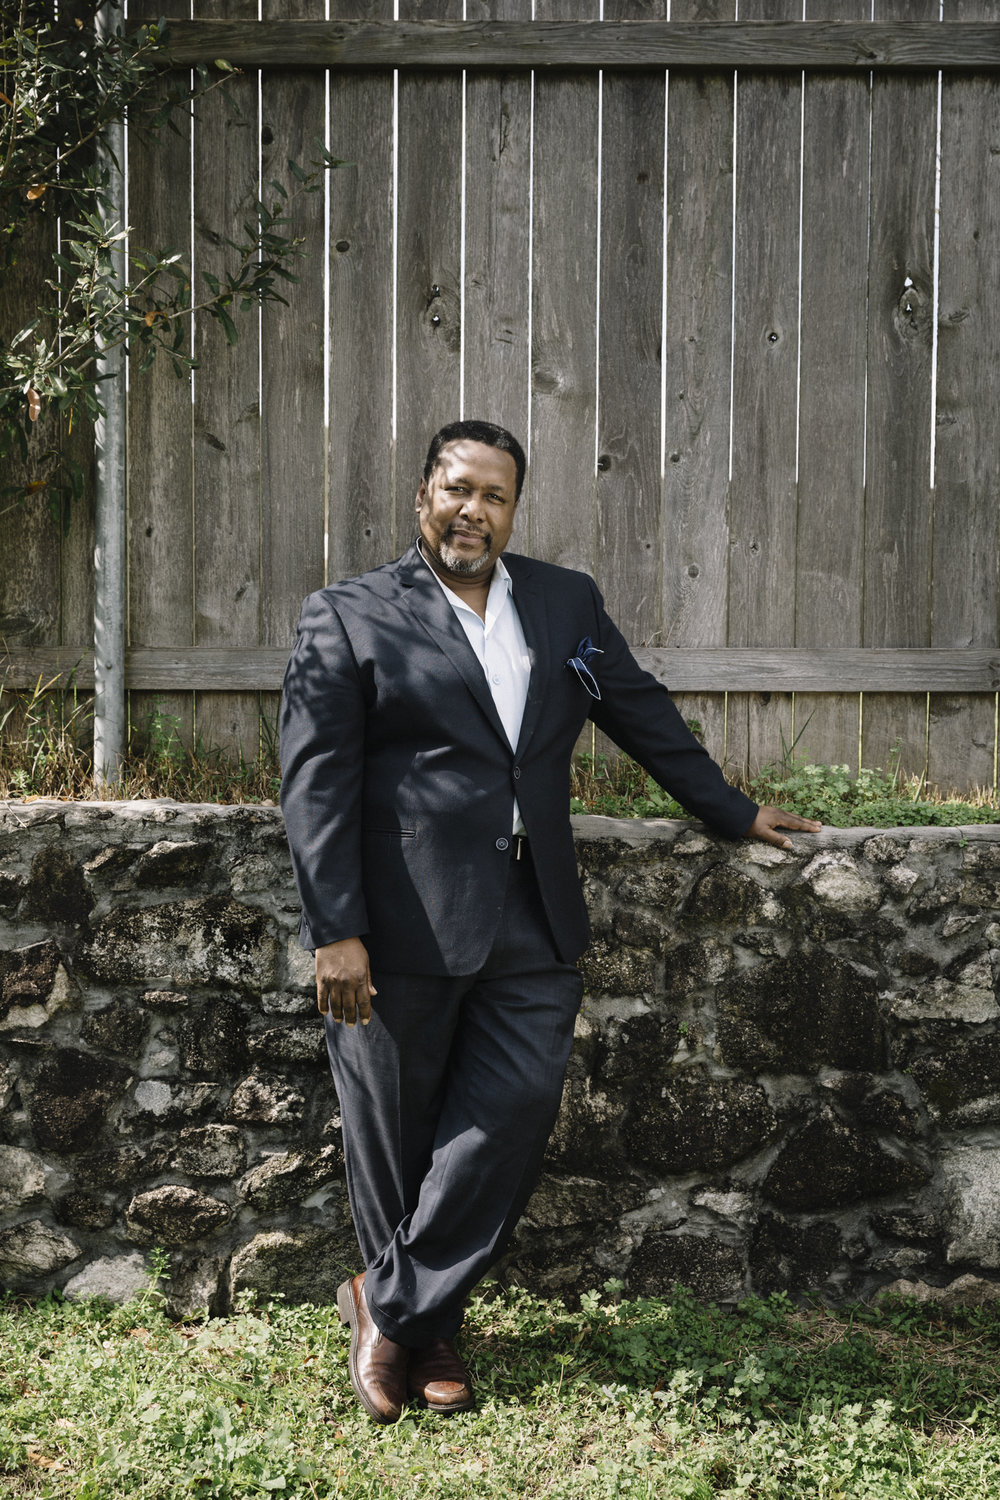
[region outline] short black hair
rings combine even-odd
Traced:
[[[507,430],[493,423],[475,420],[462,420],[448,424],[440,429],[431,441],[423,473],[424,482],[429,481],[443,447],[449,443],[462,440],[477,442],[511,454],[516,466],[516,483],[515,500],[519,499],[526,471],[526,459],[523,448],[514,436]]]

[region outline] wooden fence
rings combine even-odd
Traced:
[[[294,212],[311,249],[288,309],[268,309],[231,350],[212,328],[194,333],[199,366],[189,386],[163,368],[129,381],[129,679],[132,723],[140,726],[155,698],[207,741],[252,751],[275,700],[300,601],[307,591],[395,556],[412,540],[414,492],[429,435],[460,414],[500,421],[527,439],[531,471],[512,547],[594,574],[626,635],[732,767],[775,760],[786,744],[830,762],[883,765],[895,745],[903,767],[946,785],[997,784],[1000,528],[995,374],[1000,346],[1000,0],[945,0],[942,25],[936,0],[805,0],[696,0],[625,0],[500,0],[463,11],[462,0],[400,0],[395,24],[391,0],[341,0],[326,26],[326,0],[261,0],[230,0],[194,0],[192,23],[174,28],[179,59],[223,56],[248,66],[233,86],[243,123],[213,94],[186,133],[129,150],[129,217],[137,243],[191,249],[196,270],[217,260],[213,238],[249,212],[260,187],[321,136],[346,163]],[[0,624],[13,683],[88,660],[90,569],[86,514],[78,510],[67,538],[30,510],[0,518]],[[3,327],[30,290],[30,268],[0,310]]]

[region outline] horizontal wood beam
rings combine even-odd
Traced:
[[[840,693],[991,693],[1000,690],[1000,649],[777,649],[731,647],[696,650],[636,648],[635,654],[640,663],[674,691]],[[133,691],[279,691],[288,654],[287,648],[206,649],[132,648],[126,652],[126,684]],[[15,648],[0,655],[0,687],[20,690],[73,685],[87,689],[93,686],[93,648]]]
[[[965,22],[668,22],[662,21],[520,22],[216,21],[170,19],[167,40],[171,61],[184,66],[221,59],[240,67],[322,68],[583,68],[656,69],[686,67],[705,69],[758,68],[896,70],[955,69],[981,71],[1000,68],[1000,24]]]

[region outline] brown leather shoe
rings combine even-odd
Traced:
[[[411,1351],[407,1379],[408,1390],[412,1396],[425,1402],[429,1410],[447,1414],[471,1409],[475,1404],[470,1374],[449,1340],[438,1339],[425,1348]]]
[[[337,1297],[338,1309],[342,1322],[351,1327],[349,1370],[352,1385],[360,1401],[373,1419],[384,1424],[394,1423],[399,1419],[406,1396],[407,1348],[385,1337],[372,1319],[364,1293],[364,1272],[339,1286]]]

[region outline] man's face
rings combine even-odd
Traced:
[[[463,439],[444,444],[429,480],[421,482],[417,496],[417,509],[424,549],[444,573],[469,579],[489,572],[511,537],[516,508],[516,464],[511,454],[478,442]]]

